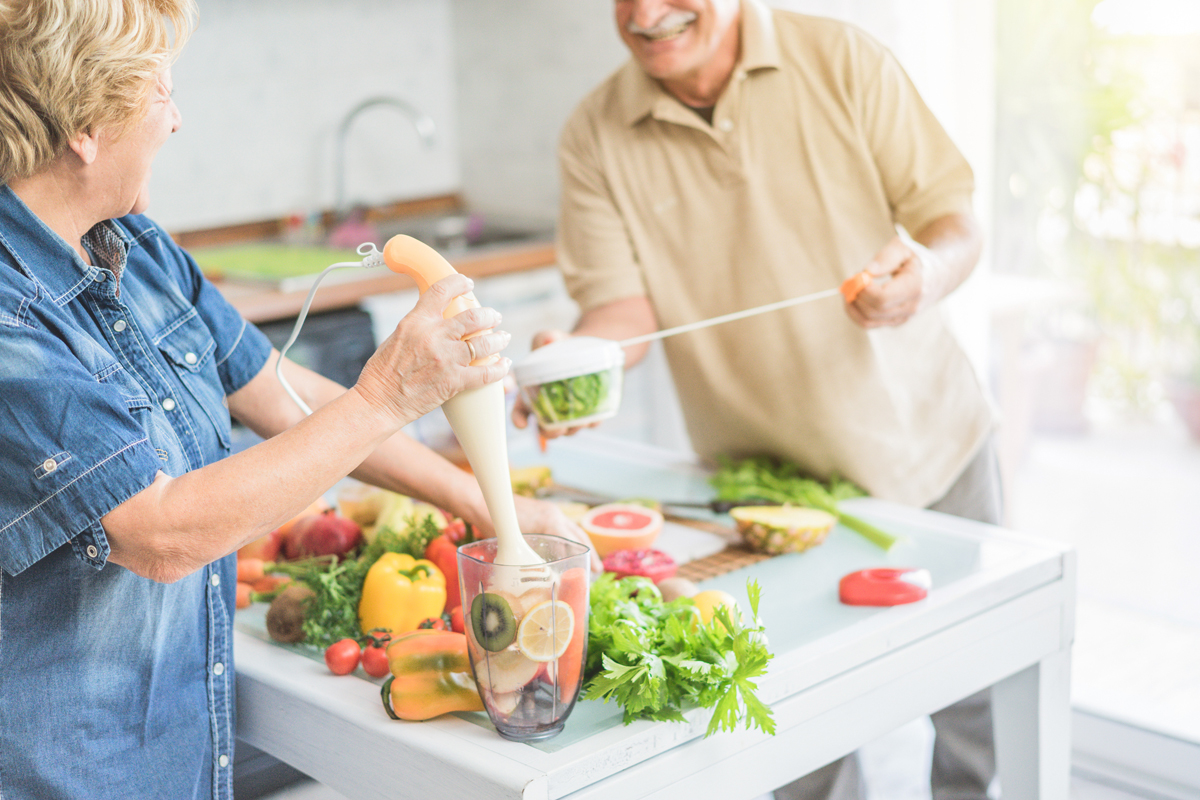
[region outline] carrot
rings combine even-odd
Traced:
[[[236,608],[240,609],[245,608],[251,605],[252,599],[253,588],[249,583],[237,582]]]
[[[265,575],[251,584],[253,589],[256,593],[273,593],[292,581],[290,577],[279,575]]]
[[[259,558],[239,558],[237,561],[237,581],[252,584],[256,581],[264,577],[265,571],[265,563],[263,559]]]

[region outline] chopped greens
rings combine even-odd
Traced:
[[[818,481],[801,476],[798,465],[788,462],[781,462],[765,457],[750,458],[738,461],[721,456],[719,469],[710,481],[717,491],[717,499],[725,501],[761,499],[784,504],[789,503],[819,509],[835,515],[839,522],[885,550],[889,549],[900,539],[869,523],[839,510],[838,503],[843,500],[866,495],[864,491],[852,483],[832,475],[828,487]]]
[[[541,420],[548,423],[578,419],[597,413],[605,403],[608,397],[610,382],[610,370],[593,373],[541,384],[533,403],[535,411]]]
[[[755,679],[764,675],[772,655],[768,649],[764,629],[757,616],[761,587],[752,580],[746,585],[753,617],[748,625],[720,606],[709,624],[702,624],[692,600],[683,597],[665,604],[655,584],[643,577],[615,578],[612,573],[605,573],[591,586],[588,655],[585,677],[589,679],[584,696],[589,699],[613,700],[623,706],[626,725],[637,719],[684,721],[683,709],[694,706],[714,709],[705,736],[721,730],[732,731],[740,724],[772,734],[776,731],[771,710],[757,696]]]

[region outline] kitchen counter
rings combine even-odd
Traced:
[[[709,711],[687,711],[685,723],[622,722],[619,707],[592,701],[579,703],[559,737],[530,745],[500,739],[483,713],[456,713],[422,723],[391,722],[381,710],[377,683],[355,676],[333,677],[319,660],[265,640],[252,623],[240,622],[236,633],[238,736],[351,798],[386,798],[401,792],[415,797],[560,798],[753,798],[801,776],[902,725],[985,688],[992,687],[998,763],[1006,800],[1068,798],[1070,742],[1069,673],[1075,606],[1075,557],[1070,548],[979,523],[869,499],[848,500],[845,508],[905,538],[887,554],[840,526],[810,552],[776,557],[704,582],[701,587],[723,589],[744,600],[747,578],[763,586],[761,612],[775,656],[758,694],[775,712],[777,736],[743,730],[703,738]],[[557,482],[612,496],[653,496],[663,500],[710,499],[705,471],[687,456],[585,432],[569,440],[554,440],[546,454],[519,442],[510,447],[514,465],[550,465]],[[930,570],[934,584],[926,600],[891,608],[847,607],[837,601],[836,580],[849,571],[878,566],[921,566]]]
[[[552,241],[532,241],[526,243],[483,248],[456,256],[452,254],[447,259],[460,272],[474,279],[549,266],[555,264],[555,251]],[[248,320],[255,323],[295,317],[300,310],[309,290],[282,291],[267,284],[218,279],[214,284],[239,312]],[[310,309],[312,313],[354,306],[365,297],[416,288],[415,283],[407,276],[380,269],[353,280],[338,282],[328,279],[321,284]]]

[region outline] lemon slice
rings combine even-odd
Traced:
[[[532,661],[547,662],[560,657],[564,654],[571,641],[574,625],[573,612],[570,605],[560,600],[543,602],[530,609],[520,623],[517,636],[517,642],[520,652]]]

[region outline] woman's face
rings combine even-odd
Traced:
[[[143,119],[119,138],[109,139],[101,133],[101,151],[112,176],[112,216],[122,216],[129,213],[143,213],[149,205],[149,181],[153,159],[170,134],[179,129],[181,122],[180,114],[171,97],[173,84],[169,69],[162,70],[152,91],[147,110]]]

